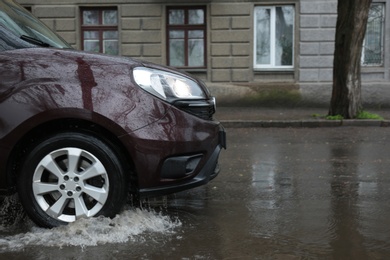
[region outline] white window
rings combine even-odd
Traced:
[[[378,3],[373,3],[370,8],[367,26],[365,38],[363,43],[362,60],[362,65],[373,66],[378,66],[383,65],[383,37],[384,31],[383,33],[384,21],[384,4]]]
[[[254,32],[255,36],[254,49],[254,68],[263,69],[261,68],[274,69],[284,69],[293,68],[294,64],[294,33],[295,13],[295,9],[293,5],[284,5],[282,6],[259,6],[255,7],[254,24],[255,31]]]

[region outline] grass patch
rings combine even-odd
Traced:
[[[315,113],[311,115],[313,116],[311,117],[318,118],[324,118],[325,116]]]
[[[360,111],[362,112],[358,113],[356,118],[359,119],[366,119],[379,120],[383,120],[385,119],[381,116],[377,114],[372,113],[365,111]]]
[[[329,115],[325,117],[327,120],[342,120],[345,118],[341,115],[335,115],[333,116]]]
[[[385,119],[381,116],[377,114],[372,113],[365,111],[361,111],[361,112],[357,114],[356,119],[375,120],[383,120]],[[318,114],[313,114],[312,117],[317,118],[324,118],[328,120],[342,120],[345,118],[341,115],[337,115],[333,116],[327,115],[326,116]]]
[[[314,113],[316,114],[312,114],[312,117],[315,118],[323,119],[332,120],[342,120],[344,119],[343,116],[339,115],[332,116],[328,115],[324,115],[318,114]]]

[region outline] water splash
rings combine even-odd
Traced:
[[[18,226],[23,220],[25,218],[25,214],[22,206],[17,195],[15,193],[15,195],[4,197],[0,199],[0,231],[4,231],[12,227]]]
[[[18,251],[30,246],[60,247],[69,246],[78,246],[83,247],[109,243],[124,243],[130,241],[139,241],[143,239],[143,234],[155,233],[174,234],[176,228],[181,226],[180,220],[174,219],[152,210],[128,209],[112,219],[103,217],[92,218],[88,219],[82,219],[68,225],[52,229],[44,229],[33,226],[29,232],[4,237],[0,239],[0,251]]]

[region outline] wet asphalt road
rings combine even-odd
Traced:
[[[144,203],[144,209],[131,217],[127,213],[120,224],[89,223],[50,231],[44,231],[22,221],[17,224],[0,228],[0,259],[292,259],[390,259],[390,136],[388,128],[370,127],[339,127],[335,128],[262,128],[228,129],[228,149],[222,152],[220,160],[223,172],[208,185],[167,197],[152,199]],[[147,229],[130,234],[128,241],[112,243],[114,237],[123,235],[123,231],[146,225]],[[92,240],[97,240],[98,245],[88,246],[85,241],[70,247],[66,244],[73,239],[79,239],[83,235]],[[33,242],[25,242],[15,248],[9,244],[28,240]],[[47,243],[57,239],[62,241],[57,244]],[[108,236],[109,240],[98,240]],[[142,217],[150,222],[142,222]]]

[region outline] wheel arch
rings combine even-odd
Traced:
[[[11,187],[10,191],[15,192],[16,183],[21,166],[21,162],[24,158],[30,149],[32,149],[36,143],[48,136],[65,132],[72,132],[88,134],[93,136],[101,140],[108,145],[119,158],[126,172],[128,172],[127,177],[129,182],[130,192],[136,193],[138,183],[137,176],[135,172],[135,165],[130,154],[125,146],[115,134],[102,125],[84,119],[66,118],[61,118],[48,121],[38,125],[26,132],[23,136],[17,143],[12,150],[7,165],[7,186]]]

